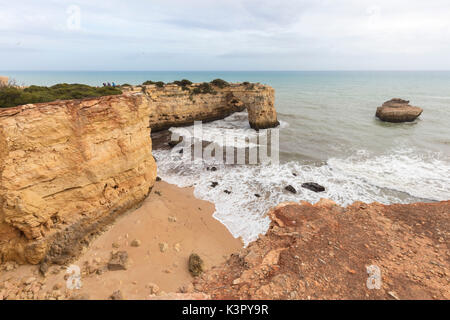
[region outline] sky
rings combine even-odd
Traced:
[[[450,0],[282,0],[278,1],[270,0],[110,0],[106,1],[78,0],[67,1],[55,0],[0,0],[0,70],[184,70],[188,71],[201,70],[408,70],[450,70]]]

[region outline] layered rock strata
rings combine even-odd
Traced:
[[[51,103],[33,104],[0,110],[0,261],[14,260],[20,263],[31,263],[50,262],[63,263],[75,257],[86,244],[119,214],[140,204],[146,197],[156,178],[156,165],[151,153],[152,149],[150,131],[191,124],[196,120],[209,121],[223,118],[237,111],[248,110],[250,125],[257,129],[278,125],[274,104],[274,89],[257,84],[231,84],[221,88],[213,86],[206,92],[198,92],[198,84],[187,87],[174,85],[133,87],[122,95],[80,100],[57,101]]]
[[[84,244],[119,214],[138,205],[148,194],[156,178],[156,165],[152,154],[149,124],[150,110],[148,98],[143,95],[128,95],[56,102],[21,106],[0,110],[0,261],[13,260],[18,262],[35,264],[44,261],[61,263],[75,256]]]

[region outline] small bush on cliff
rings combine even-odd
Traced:
[[[206,82],[205,82],[203,83],[202,83],[191,92],[194,94],[216,94],[217,92],[213,90],[210,84]]]
[[[16,87],[0,87],[0,108],[12,107],[25,104],[49,102],[59,100],[66,100],[87,98],[121,94],[122,92],[120,89],[112,87],[93,87],[81,84],[58,84],[50,87],[38,86],[31,86],[23,89]]]
[[[224,88],[229,86],[229,83],[224,80],[220,79],[216,79],[210,82],[211,84],[220,88]]]
[[[184,79],[180,81],[175,81],[172,83],[178,85],[182,87],[186,87],[193,84],[192,83],[190,80]]]

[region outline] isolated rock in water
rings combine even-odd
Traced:
[[[116,291],[110,296],[111,301],[112,300],[123,300],[123,296],[120,290]]]
[[[289,185],[285,187],[285,191],[286,190],[294,194],[298,193],[297,192],[295,188],[291,185]]]
[[[119,252],[112,254],[110,261],[108,263],[108,269],[111,271],[126,270],[128,266],[128,253],[125,251],[119,251]]]
[[[418,118],[422,113],[423,109],[409,105],[409,101],[400,99],[399,98],[395,98],[386,102],[380,107],[377,108],[376,115],[379,119],[383,121],[396,123],[407,122],[411,122]]]
[[[322,186],[316,183],[312,182],[310,182],[302,184],[302,187],[310,190],[316,192],[321,192],[325,191],[325,188]]]
[[[194,253],[190,255],[189,260],[189,270],[191,274],[195,277],[199,276],[200,274],[204,272],[204,263],[202,259],[196,254]]]
[[[212,182],[211,185],[212,188],[216,188],[214,187],[218,186],[218,182]]]

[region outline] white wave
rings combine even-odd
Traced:
[[[158,174],[163,180],[181,187],[194,186],[194,194],[197,198],[213,202],[216,208],[214,217],[223,223],[235,237],[242,237],[245,245],[257,239],[258,235],[267,231],[270,222],[266,214],[270,208],[282,202],[304,200],[315,203],[322,198],[329,198],[341,205],[348,205],[356,201],[390,203],[409,203],[425,200],[446,200],[450,198],[450,160],[437,153],[419,154],[415,149],[404,149],[392,150],[383,155],[373,155],[366,151],[362,150],[346,158],[330,158],[325,165],[318,166],[292,162],[279,165],[236,165],[232,166],[216,165],[218,171],[210,171],[201,161],[191,162],[177,152],[179,147],[172,150],[155,150],[154,154],[158,161]],[[217,140],[223,132],[223,128],[236,127],[235,134],[248,134],[248,128],[241,129],[248,122],[245,114],[239,113],[225,119],[204,125],[204,133]],[[315,193],[300,186],[306,182],[315,182],[326,187],[326,192]],[[297,190],[297,194],[293,194],[283,189],[290,184]],[[215,188],[211,186],[212,182],[219,182]],[[226,190],[232,193],[227,195]]]

